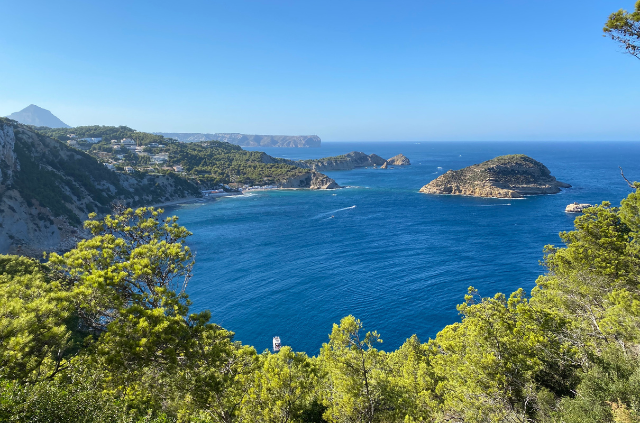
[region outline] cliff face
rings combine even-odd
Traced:
[[[321,189],[335,189],[340,187],[334,180],[321,173],[315,172],[312,171],[289,179],[279,185],[282,188],[298,188]]]
[[[321,147],[321,140],[317,135],[297,136],[273,135],[250,135],[235,133],[155,133],[157,135],[161,135],[167,138],[172,138],[182,142],[217,141],[222,141],[241,146],[256,147]]]
[[[529,195],[552,194],[560,192],[560,188],[567,188],[571,185],[556,180],[550,173],[549,169],[541,163],[525,155],[500,156],[485,162],[467,167],[456,171],[450,170],[421,188],[420,192],[431,194],[444,194],[465,195],[481,197],[518,198]]]
[[[92,211],[101,214],[110,213],[112,203],[117,202],[132,206],[147,205],[199,195],[197,187],[175,176],[126,175],[111,171],[93,158],[62,143],[32,131],[12,121],[0,118],[0,253],[20,253],[39,257],[43,251],[63,251],[71,247],[77,240],[85,235],[82,228],[82,223]]]

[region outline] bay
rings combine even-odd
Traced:
[[[333,191],[287,190],[259,192],[202,203],[180,205],[166,211],[181,217],[179,222],[193,232],[187,244],[197,253],[194,274],[188,288],[194,311],[210,309],[212,321],[236,333],[235,339],[256,347],[259,352],[271,346],[271,338],[276,335],[295,350],[316,354],[335,324],[349,313],[362,320],[367,330],[377,330],[384,341],[382,349],[394,350],[414,333],[425,341],[447,325],[460,320],[455,306],[461,302],[469,286],[474,286],[484,296],[511,292],[521,287],[529,292],[544,269],[539,263],[544,245],[561,243],[557,233],[572,229],[575,216],[563,212],[567,203],[597,203],[608,199],[615,205],[630,192],[617,167],[621,166],[629,179],[640,180],[640,142],[362,142],[357,143],[325,142],[320,149],[248,148],[279,157],[306,159],[338,155],[357,150],[388,158],[403,152],[413,165],[388,169],[362,169],[325,173],[347,188]],[[526,154],[545,164],[556,178],[573,186],[559,194],[518,199],[485,199],[456,196],[435,196],[418,193],[419,188],[449,169],[459,169],[503,154]]]

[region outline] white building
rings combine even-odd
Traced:
[[[135,141],[129,138],[126,138],[121,141],[121,144],[127,146],[136,145]]]
[[[133,173],[134,172],[134,168],[129,166],[127,166],[123,169],[125,169],[125,172],[129,173]]]
[[[163,155],[156,155],[151,157],[151,161],[154,163],[163,163],[167,161],[168,159],[168,157]]]
[[[84,141],[88,143],[93,144],[100,142],[103,139],[101,138],[82,138],[84,139],[80,139],[80,141]]]
[[[104,163],[105,167],[106,167],[111,170],[115,170],[115,166],[113,164],[109,163]]]
[[[176,166],[173,167],[173,168],[175,172],[183,172],[184,170],[182,166],[178,165]]]

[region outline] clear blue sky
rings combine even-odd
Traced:
[[[602,37],[602,27],[611,11],[633,8],[634,0],[546,0],[292,1],[42,1],[2,1],[0,33],[0,115],[7,115],[32,103],[44,107],[72,126],[93,124],[126,125],[145,131],[188,132],[238,132],[256,134],[318,134],[325,141],[401,140],[640,140],[640,61],[622,52],[613,41]]]

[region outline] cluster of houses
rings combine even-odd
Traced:
[[[79,147],[81,143],[91,144],[95,144],[101,141],[103,139],[101,138],[84,138],[78,139],[76,135],[75,134],[71,134],[67,137],[71,138],[71,139],[67,141],[67,144],[73,147],[79,148],[77,147]]]

